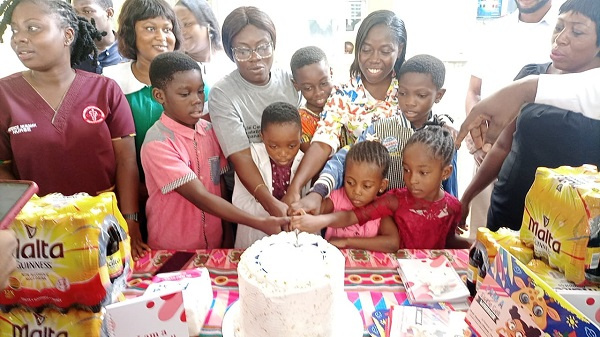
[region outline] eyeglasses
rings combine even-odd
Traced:
[[[231,49],[236,60],[241,62],[250,60],[253,53],[256,53],[258,59],[268,58],[272,56],[273,52],[273,47],[272,42],[267,42],[269,43],[262,44],[258,46],[254,49],[243,47],[235,47]]]

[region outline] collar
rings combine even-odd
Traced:
[[[116,38],[115,41],[110,46],[100,53],[99,54],[103,55],[108,57],[118,53],[118,41]]]
[[[196,133],[202,136],[205,136],[207,131],[210,126],[207,122],[201,119],[198,122],[195,126],[195,129],[192,129],[181,124],[177,122],[165,114],[163,113],[160,118],[160,120],[167,128],[171,130],[175,133],[191,140],[193,140]]]
[[[542,24],[549,25],[553,27],[554,27],[555,24],[558,16],[558,7],[560,6],[551,5],[550,9],[549,9],[539,22],[531,24]],[[519,13],[518,9],[511,13],[511,14],[516,23],[522,23],[519,17]]]

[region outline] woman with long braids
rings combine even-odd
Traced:
[[[117,84],[111,79],[90,73],[72,69],[73,65],[98,52],[93,41],[99,37],[99,33],[92,24],[77,15],[69,3],[61,0],[6,0],[0,7],[0,15],[4,16],[0,24],[0,37],[10,23],[12,32],[11,47],[28,70],[0,79],[0,175],[0,179],[23,179],[35,181],[39,186],[39,195],[57,192],[67,195],[84,192],[94,195],[106,191],[115,190],[122,214],[134,214],[138,212],[138,172],[136,162],[134,140],[135,131],[131,111],[125,97]],[[128,223],[133,245],[141,240],[137,222],[129,218]]]

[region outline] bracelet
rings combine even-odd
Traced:
[[[139,217],[138,212],[134,212],[136,213],[122,214],[124,218],[124,219],[128,220],[132,220],[136,222],[139,222]]]
[[[266,185],[263,183],[261,183],[257,185],[254,189],[253,193],[253,197],[254,197],[256,201],[258,201],[255,196],[258,189],[262,186],[264,186],[266,189]]]

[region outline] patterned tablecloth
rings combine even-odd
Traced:
[[[341,251],[346,258],[345,281],[345,290],[349,299],[359,311],[366,327],[372,324],[371,313],[375,310],[388,308],[392,304],[408,304],[405,291],[397,272],[397,258],[413,258],[436,257],[443,253],[448,258],[461,277],[465,280],[468,261],[468,250],[402,250],[392,254],[350,249],[345,249]],[[222,320],[228,307],[238,299],[238,287],[237,264],[243,251],[234,249],[216,249],[212,250],[199,250],[187,261],[182,269],[191,269],[199,267],[206,267],[209,271],[214,293],[214,299],[212,307],[207,317],[200,336],[222,336],[221,331]],[[149,284],[152,277],[156,272],[176,251],[159,250],[155,251],[136,262],[133,275],[129,282],[125,297],[135,297],[141,295]],[[441,304],[455,310],[466,310],[468,305],[453,306]],[[365,331],[364,336],[370,336]]]

